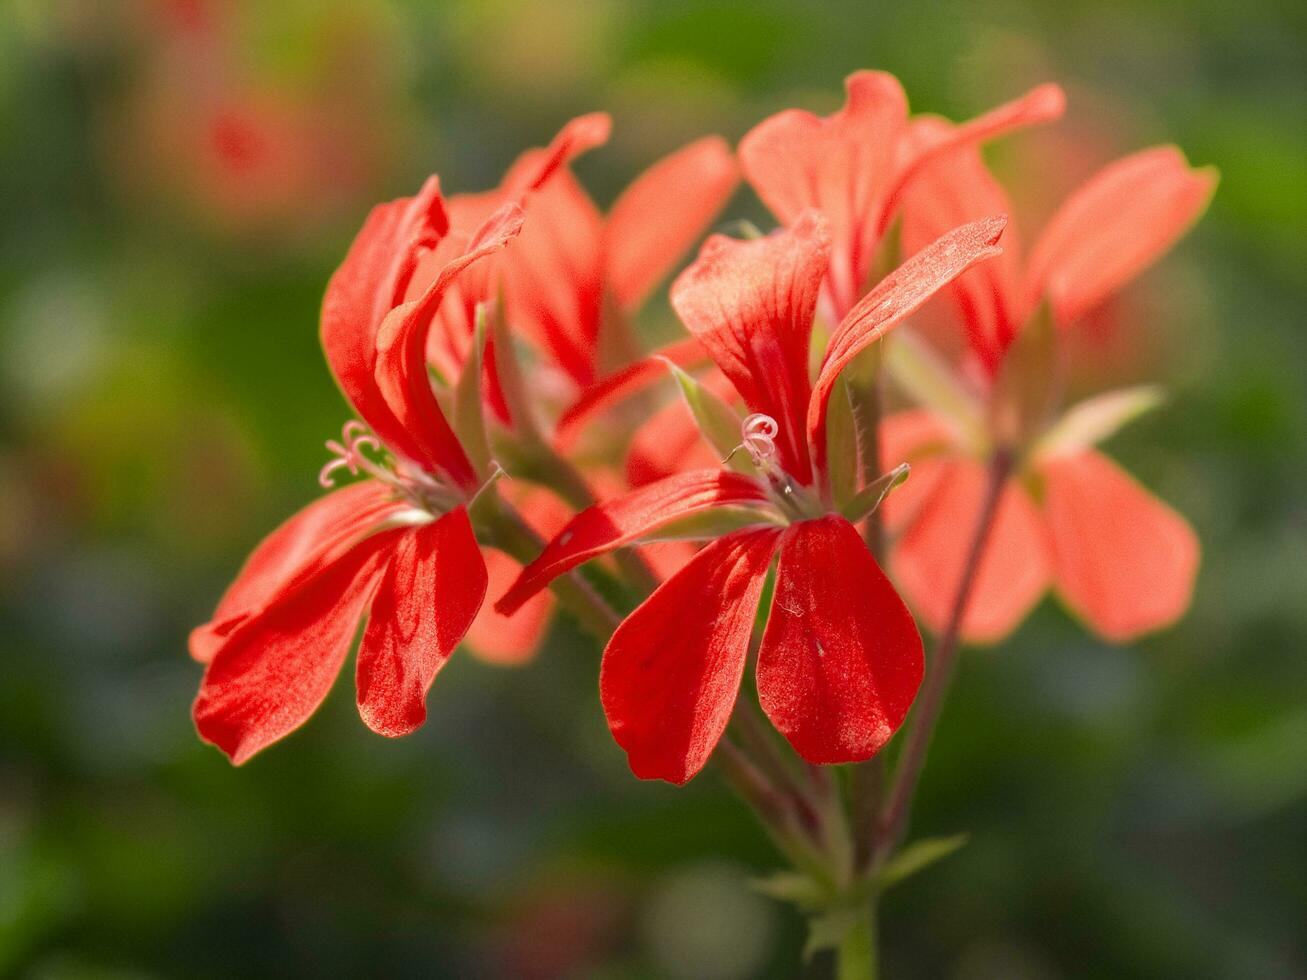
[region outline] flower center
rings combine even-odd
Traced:
[[[435,515],[446,513],[462,502],[462,495],[442,484],[429,475],[415,470],[398,460],[377,461],[364,452],[381,453],[385,450],[379,439],[360,421],[351,419],[342,426],[340,441],[327,439],[325,445],[334,457],[321,468],[317,479],[321,486],[329,489],[336,486],[337,475],[344,470],[352,476],[364,474],[389,486],[416,506]]]
[[[792,518],[805,519],[821,512],[816,500],[787,473],[780,464],[776,440],[780,427],[773,417],[763,413],[753,413],[745,418],[741,425],[742,446],[746,450],[755,466],[768,480],[774,497],[783,512]]]

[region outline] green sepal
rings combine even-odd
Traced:
[[[742,420],[737,412],[718,396],[683,369],[669,360],[664,359],[701,434],[725,464],[738,471],[753,474],[757,472],[747,453],[737,452],[742,443]]]
[[[769,512],[755,508],[740,506],[722,506],[676,520],[640,537],[639,543],[680,540],[705,540],[714,539],[746,527],[768,524],[779,524]]]
[[[1084,400],[1071,407],[1038,439],[1031,455],[1038,457],[1064,454],[1090,448],[1107,439],[1131,422],[1162,404],[1165,399],[1165,391],[1158,385],[1140,385],[1106,392]]]
[[[906,481],[910,473],[910,465],[902,462],[892,470],[876,479],[861,490],[841,508],[841,512],[849,521],[856,523],[875,511],[893,488]]]
[[[818,911],[828,908],[836,897],[830,888],[809,875],[798,871],[781,871],[764,877],[750,880],[750,885],[756,891],[768,897],[791,904],[806,911]]]
[[[884,865],[879,874],[880,888],[886,889],[959,850],[970,839],[966,833],[945,837],[923,838],[907,844]]]
[[[491,339],[493,343],[496,376],[516,434],[520,442],[542,442],[533,411],[533,400],[527,395],[517,350],[503,313],[506,307],[501,296],[496,306],[496,315],[488,317]]]
[[[453,392],[452,426],[476,471],[484,476],[490,467],[491,453],[487,434],[481,385],[484,360],[484,350],[487,338],[486,320],[487,316],[484,304],[477,304],[475,316],[475,323],[471,346]]]
[[[835,384],[828,403],[826,427],[827,453],[827,470],[832,501],[837,509],[842,509],[857,496],[860,457],[859,446],[859,425],[856,418],[849,383],[842,372]]]

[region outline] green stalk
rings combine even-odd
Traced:
[[[878,964],[876,902],[873,897],[864,915],[860,915],[857,923],[845,936],[836,951],[836,980],[874,980],[878,975]]]

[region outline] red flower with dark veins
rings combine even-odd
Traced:
[[[886,419],[881,440],[883,460],[913,461],[913,480],[886,503],[886,521],[895,538],[890,560],[898,582],[928,626],[943,629],[965,565],[969,536],[981,511],[986,485],[983,459],[1000,443],[1018,456],[1015,472],[1005,487],[962,625],[964,638],[992,643],[1008,635],[1051,587],[1092,630],[1111,641],[1126,641],[1174,622],[1188,608],[1200,558],[1199,541],[1186,520],[1150,493],[1094,446],[1157,399],[1152,389],[1130,389],[1099,395],[1056,415],[1042,405],[1034,418],[1002,401],[1016,374],[1057,376],[1056,350],[1048,349],[1036,363],[1014,364],[1013,348],[1044,311],[1050,336],[1071,328],[1168,250],[1202,213],[1216,185],[1211,168],[1191,168],[1175,147],[1159,147],[1132,154],[1104,168],[1070,196],[1050,221],[1023,263],[1018,240],[1005,236],[1004,255],[961,276],[945,290],[967,335],[973,370],[964,373],[973,383],[955,398],[979,423],[965,426],[944,411],[912,410]],[[935,158],[906,191],[902,242],[907,253],[927,246],[942,228],[1009,206],[1006,195],[974,149],[963,148]],[[936,122],[925,139],[947,139],[947,125]]]
[[[437,402],[426,366],[427,332],[443,297],[478,261],[503,248],[521,229],[522,210],[511,202],[490,216],[415,296],[408,291],[420,258],[447,239],[449,226],[437,179],[432,177],[416,196],[375,207],[326,290],[320,335],[332,373],[361,420],[346,424],[341,442],[328,444],[339,456],[324,468],[321,481],[328,487],[339,470],[368,476],[309,505],[266,538],[254,551],[207,623],[192,632],[191,654],[207,666],[192,712],[200,734],[239,764],[303,724],[324,699],[346,659],[360,621],[368,617],[355,664],[358,707],[365,724],[385,736],[407,735],[425,721],[425,693],[483,604],[487,570],[466,509],[488,477],[472,463]]]
[[[736,423],[742,444],[725,468],[681,472],[581,512],[546,547],[495,607],[509,613],[566,571],[614,549],[668,534],[708,537],[710,542],[620,624],[604,651],[600,691],[610,727],[638,776],[684,783],[702,768],[727,725],[745,669],[757,608],[772,558],[779,554],[775,588],[757,658],[756,676],[762,709],[802,756],[815,764],[867,759],[881,748],[903,721],[920,683],[923,663],[921,639],[907,609],[833,496],[827,449],[828,401],[839,374],[853,358],[966,268],[995,253],[1003,218],[975,222],[945,236],[888,277],[851,310],[833,333],[815,383],[809,375],[809,348],[818,297],[830,263],[831,243],[824,216],[807,210],[790,229],[751,242],[713,236],[672,288],[672,305],[753,414]]]

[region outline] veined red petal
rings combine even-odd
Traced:
[[[426,720],[425,696],[437,673],[468,630],[484,600],[487,586],[486,568],[465,508],[459,507],[435,521],[405,531],[394,544],[390,561],[379,583],[358,654],[356,674],[358,705],[361,717],[371,730],[390,738],[410,734]]]
[[[326,358],[340,388],[357,413],[387,445],[395,451],[414,458],[421,456],[404,428],[382,396],[374,380],[377,332],[389,311],[401,302],[415,269],[421,248],[435,247],[448,231],[448,220],[437,177],[432,176],[414,197],[400,199],[374,207],[346,256],[328,284],[322,308],[320,336]]]
[[[602,308],[603,282],[603,221],[598,209],[570,171],[562,168],[525,200],[530,219],[519,238],[503,255],[503,280],[510,324],[537,345],[580,386],[593,382]]]
[[[612,206],[605,229],[607,280],[619,305],[626,310],[638,309],[648,294],[699,237],[731,197],[739,178],[734,156],[723,139],[711,135],[687,145],[652,165],[632,182]]]
[[[286,593],[334,561],[395,514],[410,506],[396,499],[390,489],[375,481],[368,480],[344,487],[312,502],[273,531],[255,548],[220,601],[210,621],[191,631],[189,644],[192,657],[201,662],[208,662],[234,630]]]
[[[1093,628],[1108,640],[1123,642],[1173,623],[1188,609],[1200,559],[1200,544],[1186,520],[1146,490],[1102,454],[1091,451],[1049,459],[1040,465],[1045,491],[1044,510],[1051,538],[1057,588],[1066,601]]]
[[[739,155],[745,177],[771,211],[783,224],[794,224],[806,208],[817,208],[829,219],[832,244],[829,283],[835,309],[842,313],[853,306],[868,276],[878,234],[877,223],[895,168],[895,155],[907,118],[907,99],[897,79],[885,72],[859,71],[846,78],[846,103],[840,111],[823,118],[802,110],[786,110],[763,121],[740,140]]]
[[[495,608],[503,614],[510,614],[555,578],[588,560],[628,544],[668,523],[715,507],[764,503],[767,499],[766,490],[751,477],[724,470],[704,470],[678,474],[593,506],[576,515],[525,570],[513,587],[496,603]]]
[[[705,440],[684,400],[678,398],[658,410],[633,433],[626,461],[626,476],[628,484],[633,487],[642,486],[690,468],[707,468],[721,463],[720,459]]]
[[[223,750],[236,766],[305,723],[327,695],[349,652],[359,622],[376,589],[395,541],[405,530],[392,530],[367,540],[313,578],[247,622],[228,639],[209,664],[193,707],[193,718],[201,738]]]
[[[1018,97],[964,123],[953,125],[928,117],[913,120],[911,125],[918,135],[925,135],[918,127],[922,124],[935,124],[927,131],[929,139],[905,139],[901,149],[893,189],[887,194],[878,226],[882,235],[891,222],[901,193],[925,166],[961,147],[975,147],[988,140],[1021,128],[1053,121],[1061,117],[1065,110],[1065,92],[1054,83],[1045,83]],[[994,210],[968,216],[974,218]]]
[[[780,530],[765,528],[736,532],[708,545],[659,588],[616,629],[605,650],[600,673],[601,700],[613,736],[627,753],[632,772],[643,779],[656,778],[683,785],[703,767],[723,733],[738,694],[761,590]]]
[[[386,318],[376,337],[377,358],[374,370],[375,385],[394,416],[404,428],[412,444],[413,460],[427,470],[443,470],[455,483],[467,490],[475,486],[477,479],[471,463],[440,408],[431,387],[426,360],[427,339],[435,313],[447,288],[470,264],[503,248],[522,228],[522,210],[512,202],[494,213],[475,234],[464,253],[447,264],[421,298],[396,307]]]
[[[832,515],[791,525],[781,543],[775,593],[757,662],[758,697],[765,713],[805,759],[818,765],[865,760],[879,751],[901,725],[921,683],[924,662],[921,638],[909,611],[851,523]]]
[[[929,492],[910,517],[891,552],[894,577],[919,617],[938,635],[948,624],[990,480],[984,466],[972,460],[956,457],[927,466]],[[1023,620],[1047,590],[1051,579],[1051,561],[1044,523],[1027,491],[1014,480],[1003,491],[962,622],[961,635],[969,642],[994,643],[1008,636]]]
[[[996,244],[1006,224],[1006,217],[1000,216],[977,221],[954,229],[914,255],[883,280],[855,306],[834,331],[808,405],[807,418],[808,437],[814,450],[817,472],[824,472],[826,451],[825,422],[829,395],[841,371],[864,349],[887,334],[891,329],[917,309],[937,291],[976,263],[1000,252]]]
[[[695,262],[676,280],[671,293],[672,304],[691,333],[697,337],[752,411],[768,415],[778,423],[777,444],[784,469],[801,483],[811,482],[811,465],[804,436],[804,420],[809,395],[808,352],[817,299],[829,259],[830,243],[825,220],[818,211],[807,211],[790,228],[758,240],[739,241],[718,235],[708,239]]]
[[[928,165],[919,169],[902,197],[902,242],[904,254],[912,256],[951,229],[989,215],[1009,213],[1011,207],[1005,191],[990,174],[976,147],[966,145],[932,157]],[[1004,230],[1002,252],[962,274],[944,289],[960,314],[971,347],[989,370],[996,370],[1004,351],[1017,331],[1024,314],[1020,252],[1012,224]],[[948,128],[946,124],[929,119],[912,125],[922,140],[947,140],[936,131]]]
[[[555,433],[555,445],[563,452],[572,446],[587,422],[599,413],[645,389],[650,385],[667,377],[667,367],[664,361],[669,360],[681,367],[690,367],[707,360],[706,352],[696,338],[689,337],[664,346],[647,357],[604,377],[588,387],[577,400],[560,416]]]
[[[1051,220],[1031,253],[1027,273],[1027,299],[1032,310],[1042,295],[1051,301],[1056,320],[1064,325],[1078,319],[1164,254],[1201,214],[1214,191],[1217,177],[1211,168],[1191,169],[1182,153],[1171,145],[1138,152],[1108,165],[1068,198]]]

